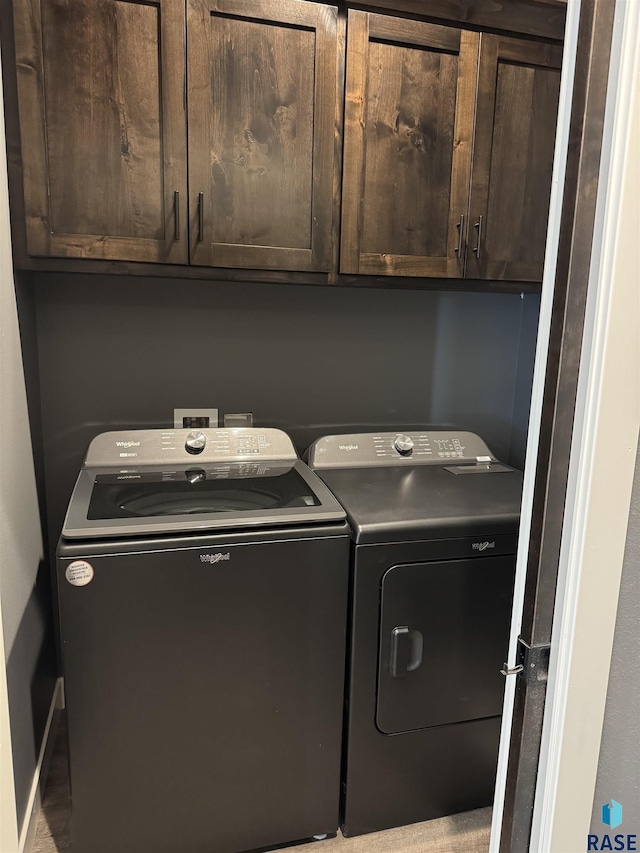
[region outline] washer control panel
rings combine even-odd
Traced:
[[[317,441],[310,447],[308,464],[312,468],[340,468],[406,464],[473,464],[494,462],[495,458],[483,440],[474,433],[457,431],[438,431],[418,432],[408,431],[395,433],[383,432],[325,436]]]
[[[136,430],[104,433],[94,438],[90,445],[84,465],[88,467],[116,466],[120,468],[139,465],[178,464],[197,458],[198,464],[206,462],[271,461],[296,460],[298,456],[290,438],[282,430],[263,428],[217,428],[197,430],[173,429]]]

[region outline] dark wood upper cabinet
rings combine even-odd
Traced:
[[[14,4],[17,70],[28,252],[34,255],[180,263],[188,262],[186,202],[186,124],[183,101],[184,71],[184,8],[182,0],[21,0]]]
[[[351,10],[348,17],[346,94],[341,253],[340,271],[346,273],[403,276],[459,277],[463,275],[465,218],[467,214],[479,35],[457,29]]]
[[[561,48],[519,39],[482,35],[481,40],[476,122],[470,206],[470,244],[467,256],[467,278],[521,281],[542,281],[560,82]]]
[[[298,0],[188,0],[188,79],[189,171],[191,223],[191,262],[202,265],[281,270],[329,271],[332,255],[331,239],[334,173],[334,145],[337,105],[337,8]]]
[[[538,282],[542,279],[560,78],[562,48],[545,42],[471,32],[462,28],[350,9],[346,21],[333,6],[306,0],[13,0],[27,251],[30,256],[146,262],[218,268],[221,274],[288,276],[291,281],[355,283],[354,278],[471,279],[498,282]],[[529,0],[516,0],[508,15],[523,15]],[[440,13],[464,0],[441,0]]]
[[[473,33],[353,10],[348,20],[341,273],[537,282],[542,279],[555,138],[562,48],[532,41]]]

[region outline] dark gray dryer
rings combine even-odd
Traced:
[[[350,642],[347,685],[343,783],[342,828],[346,836],[412,823],[490,804],[493,796],[504,683],[500,670],[507,652],[522,482],[521,473],[497,461],[481,438],[469,432],[424,432],[338,435],[319,439],[309,451],[309,462],[345,508],[352,531]]]
[[[73,494],[58,550],[58,587],[69,740],[72,803],[71,844],[75,853],[234,853],[337,831],[338,826],[349,544],[345,513],[321,481],[300,461],[288,436],[274,429],[208,429],[196,434],[185,430],[153,430],[103,434],[93,440]]]

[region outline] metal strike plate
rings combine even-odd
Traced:
[[[528,682],[546,682],[548,678],[548,673],[550,653],[550,645],[529,646],[519,637],[518,644],[518,654],[517,663],[511,667],[506,661],[500,671],[503,676],[520,675]]]

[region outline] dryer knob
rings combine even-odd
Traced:
[[[394,442],[394,447],[401,455],[406,456],[411,454],[414,446],[414,441],[408,436],[400,433],[396,438]]]
[[[187,436],[185,446],[186,451],[191,454],[199,454],[204,450],[207,440],[205,435],[201,432],[197,431],[192,431]]]

